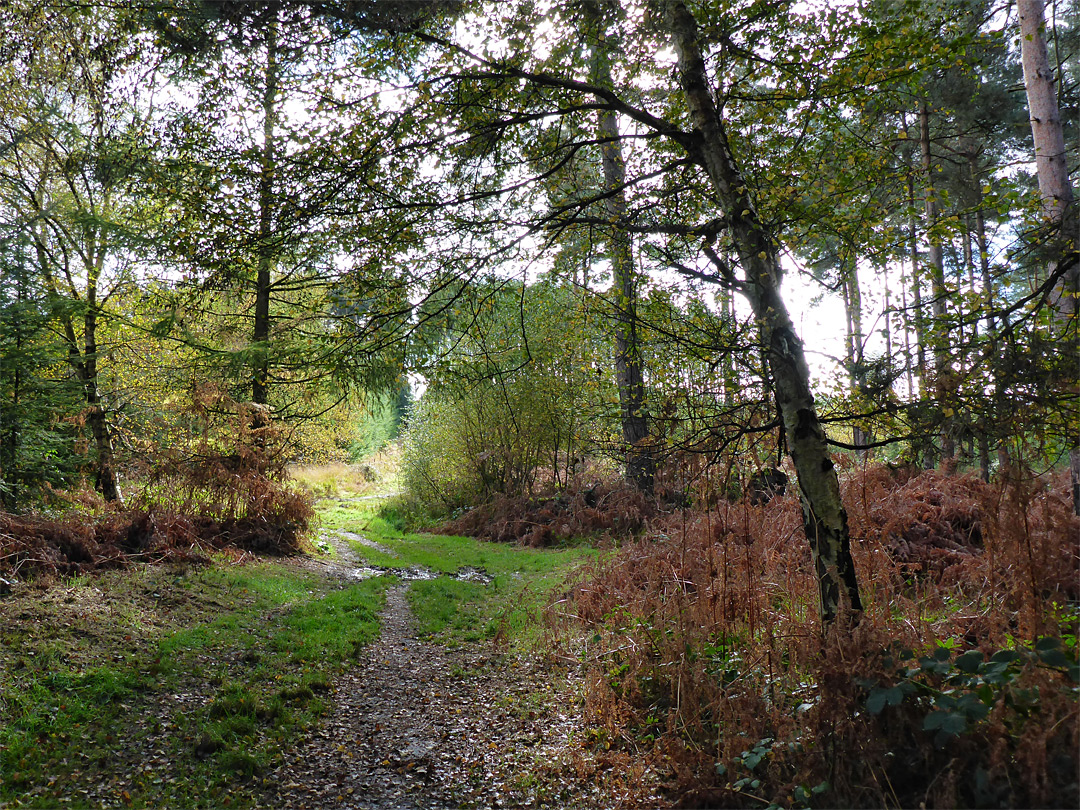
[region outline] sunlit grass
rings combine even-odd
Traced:
[[[346,498],[382,495],[396,491],[400,448],[396,445],[389,445],[382,450],[359,463],[350,464],[342,462],[291,466],[289,472],[292,479],[319,498]]]
[[[374,542],[386,551],[350,539],[353,550],[370,565],[402,568],[415,566],[448,575],[410,583],[408,598],[421,634],[435,636],[449,643],[495,640],[510,646],[523,647],[538,639],[541,615],[554,598],[554,594],[582,564],[601,553],[589,547],[538,549],[456,536],[402,533],[375,505],[327,506],[326,523]],[[459,581],[453,575],[474,568],[491,578],[487,583]]]

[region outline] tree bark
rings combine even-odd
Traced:
[[[919,379],[918,396],[922,399],[926,394],[927,374],[925,314],[923,310],[917,230],[917,224],[915,212],[914,183],[912,172],[908,172],[907,180],[909,208],[912,213],[909,222],[908,234],[911,269],[911,279],[914,315],[912,319],[915,331],[916,347],[916,368]]]
[[[980,201],[980,206],[975,213],[975,235],[984,294],[984,306],[988,314],[987,327],[988,341],[993,342],[996,328],[994,314],[994,302],[993,281],[990,270],[988,248],[986,236],[984,211],[981,206],[982,194],[980,184],[976,178],[975,185]],[[990,479],[990,440],[989,431],[994,419],[993,413],[984,413],[979,416],[979,435],[980,477],[988,483]],[[995,375],[995,386],[999,385],[997,380]]]
[[[1069,177],[1063,131],[1046,44],[1044,6],[1043,0],[1017,0],[1019,21],[1022,65],[1035,153],[1037,175],[1045,214],[1058,232],[1051,267],[1053,272],[1062,272],[1061,282],[1057,286],[1051,303],[1055,310],[1066,352],[1075,359],[1080,348],[1077,330],[1078,310],[1080,306],[1080,222]],[[1074,424],[1070,453],[1070,468],[1074,513],[1080,515],[1080,433]]]
[[[846,512],[841,499],[838,478],[814,404],[804,352],[778,288],[782,273],[777,244],[771,232],[759,219],[712,98],[698,38],[697,23],[683,2],[670,2],[666,8],[666,19],[678,58],[678,74],[699,142],[694,156],[706,170],[738,254],[744,282],[742,288],[751,305],[766,342],[777,401],[782,417],[790,456],[795,467],[806,532],[818,576],[821,622],[826,629],[845,613],[854,622],[861,616],[862,606],[852,558]]]
[[[1072,255],[1073,263],[1067,277],[1073,286],[1061,292],[1075,291],[1080,268],[1075,264],[1076,253],[1080,246],[1079,219],[1074,208],[1074,196],[1069,177],[1063,131],[1054,85],[1055,81],[1049,61],[1045,35],[1044,3],[1040,0],[1017,0],[1021,38],[1021,57],[1033,139],[1038,180],[1045,213],[1061,230],[1061,250]],[[1078,302],[1074,299],[1061,302],[1067,312],[1075,314]]]
[[[84,350],[80,367],[85,399],[88,410],[87,418],[94,438],[97,457],[96,486],[106,501],[112,502],[122,500],[116,477],[112,436],[98,387],[97,347],[97,320],[96,283],[88,283],[87,310],[84,320]]]
[[[935,395],[942,414],[940,448],[943,465],[949,469],[955,462],[955,443],[952,433],[953,425],[951,387],[953,375],[950,360],[948,329],[945,321],[947,316],[943,253],[940,239],[932,232],[938,218],[936,194],[933,175],[934,170],[929,129],[929,106],[923,98],[920,102],[920,135],[922,166],[926,180],[924,200],[927,234],[927,256],[931,274],[932,307],[934,322],[931,331],[931,341],[934,360]]]
[[[98,386],[98,348],[97,338],[98,312],[97,289],[104,260],[104,248],[99,242],[100,235],[92,224],[84,230],[83,263],[86,274],[82,340],[81,346],[71,315],[61,307],[60,321],[69,364],[79,382],[86,407],[86,418],[93,439],[96,458],[94,473],[96,488],[107,502],[120,502],[122,497],[117,478],[112,433]],[[39,262],[49,295],[55,302],[63,299],[43,234],[34,233]],[[80,301],[77,292],[72,288],[70,299]]]
[[[654,484],[655,460],[648,445],[649,435],[637,314],[638,280],[634,264],[630,234],[621,226],[628,210],[625,195],[625,166],[616,112],[601,108],[598,112],[597,126],[600,142],[606,210],[610,224],[607,241],[609,258],[612,267],[615,310],[615,362],[621,426],[626,456],[627,477],[639,490],[650,490]],[[592,81],[606,89],[612,85],[610,62],[601,12],[594,2],[585,2],[584,7],[587,23],[595,29],[596,42],[592,62]]]
[[[846,327],[846,359],[849,381],[853,391],[864,393],[866,388],[866,374],[863,347],[864,342],[861,292],[856,261],[842,262],[840,269]],[[861,457],[866,458],[867,451],[864,446],[873,442],[873,435],[859,424],[852,426],[852,444],[856,446]]]

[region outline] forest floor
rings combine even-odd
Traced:
[[[20,586],[0,597],[0,727],[0,807],[134,807],[443,808],[659,806],[660,775],[627,765],[626,757],[590,744],[582,716],[584,684],[576,666],[508,648],[502,639],[436,638],[419,630],[409,599],[410,575],[426,576],[416,564],[381,577],[396,552],[340,525],[322,534],[323,554],[266,561],[248,555],[204,568],[153,566]],[[297,610],[355,592],[372,595],[370,616],[359,602],[340,609],[329,621],[370,620],[371,629],[353,633],[353,650],[334,666],[301,647],[324,630],[301,631]]]

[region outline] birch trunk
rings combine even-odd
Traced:
[[[1046,44],[1043,0],[1017,0],[1019,20],[1022,65],[1035,153],[1037,175],[1045,213],[1058,232],[1052,271],[1063,274],[1052,299],[1061,329],[1065,350],[1075,359],[1080,348],[1077,331],[1078,308],[1080,304],[1080,216],[1077,212],[1067,166],[1064,136]],[[1071,440],[1070,465],[1074,513],[1080,516],[1080,436],[1074,424]]]
[[[821,621],[826,628],[847,611],[851,621],[857,621],[863,610],[851,555],[847,516],[840,495],[838,478],[814,404],[804,352],[778,288],[782,272],[777,245],[771,231],[759,220],[712,97],[698,38],[697,23],[683,2],[671,2],[666,6],[666,20],[677,52],[679,78],[699,140],[694,156],[705,167],[733,240],[744,279],[744,288],[766,343],[777,403],[783,420],[790,456],[796,471],[805,529],[818,577]]]

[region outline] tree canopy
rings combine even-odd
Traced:
[[[498,492],[565,486],[586,458],[620,469],[643,491],[680,489],[685,499],[705,466],[724,470],[722,486],[786,459],[797,480],[827,619],[859,609],[834,461],[844,452],[992,473],[1019,465],[1054,466],[1080,444],[1076,363],[1076,220],[1070,182],[1077,163],[1078,14],[1066,3],[1031,28],[1032,10],[976,0],[763,4],[756,0],[508,3],[214,2],[115,5],[21,0],[4,6],[3,78],[28,90],[0,99],[0,252],[4,266],[2,478],[6,505],[25,503],[39,483],[87,475],[106,498],[121,498],[120,479],[180,422],[177,403],[202,401],[209,385],[230,401],[254,403],[254,421],[320,422],[338,452],[365,442],[339,427],[399,396],[410,379],[426,387],[414,424],[462,470],[439,485],[446,506]],[[843,308],[840,357],[821,361],[820,334],[799,334],[799,313],[831,299]],[[1057,151],[1056,187],[1044,185],[1046,151]],[[1043,46],[1041,67],[1020,69],[1031,43]],[[43,470],[27,447],[43,448],[58,463]],[[1034,112],[1038,89],[1059,114]],[[1028,124],[1046,118],[1059,141]]]

